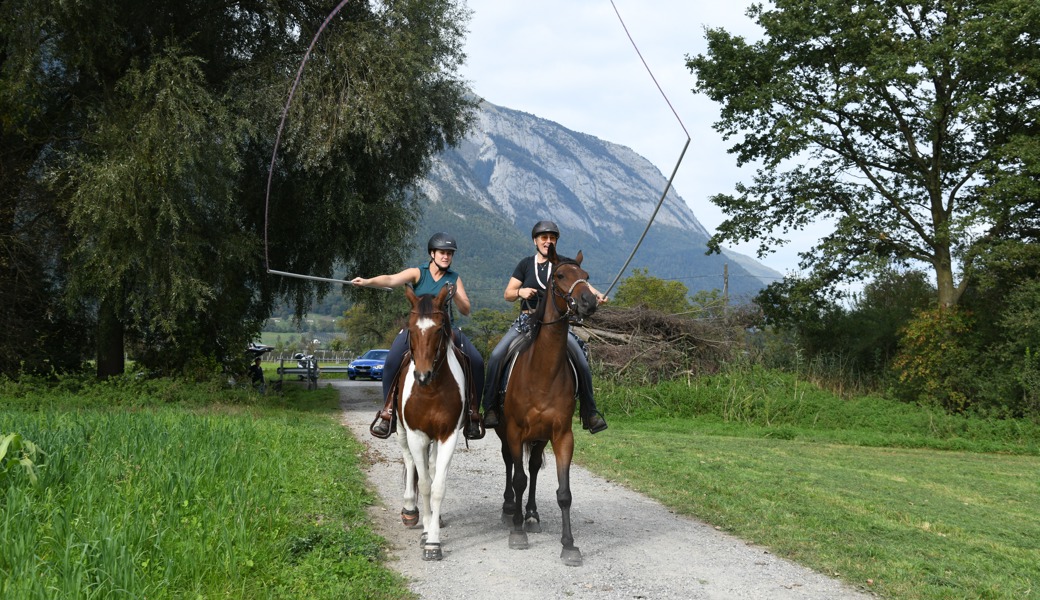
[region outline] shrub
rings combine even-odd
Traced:
[[[939,406],[950,412],[963,412],[969,408],[975,395],[971,373],[965,366],[972,363],[973,353],[965,343],[965,338],[971,330],[973,320],[969,312],[957,308],[941,307],[919,312],[902,331],[899,353],[892,364],[898,376],[895,392],[901,399]]]

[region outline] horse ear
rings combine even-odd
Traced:
[[[442,286],[436,298],[436,302],[438,306],[442,306],[446,304],[448,300],[454,293],[454,284],[447,284]]]
[[[412,305],[416,305],[418,299],[414,292],[414,291],[411,285],[405,285],[404,287],[406,296]]]
[[[581,250],[579,250],[575,259],[575,262],[580,266],[583,260],[583,255]]]
[[[550,243],[548,248],[547,257],[551,263],[555,264],[558,260],[558,255],[556,249],[556,243]]]

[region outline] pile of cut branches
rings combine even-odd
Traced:
[[[711,318],[696,318],[690,315],[670,315],[644,308],[623,308],[603,306],[582,325],[572,327],[574,333],[588,343],[591,362],[598,375],[607,378],[648,383],[685,376],[716,372],[721,365],[734,359],[743,349],[743,340],[746,329],[755,323],[755,314],[748,309],[736,309],[724,315]]]

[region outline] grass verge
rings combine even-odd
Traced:
[[[0,419],[4,431],[16,431],[46,453],[36,486],[16,469],[0,480],[0,597],[21,599],[127,597],[170,598],[410,598],[403,580],[383,565],[385,541],[370,529],[365,509],[374,501],[364,483],[360,444],[339,424],[338,393],[330,388],[307,392],[288,386],[283,396],[261,397],[245,392],[168,381],[120,382],[103,385],[67,381],[55,388],[8,385]]]

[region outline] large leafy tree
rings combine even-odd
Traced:
[[[940,305],[955,306],[972,279],[972,262],[982,248],[1000,239],[1036,239],[1040,212],[1040,3],[1030,0],[774,0],[770,9],[756,4],[747,13],[762,28],[763,38],[753,43],[720,29],[708,29],[708,54],[688,58],[688,66],[697,76],[696,90],[721,104],[721,117],[714,127],[727,138],[742,136],[731,149],[740,164],[759,164],[753,183],[737,186],[737,194],[712,198],[728,215],[710,242],[715,251],[725,242],[760,240],[760,256],[788,241],[785,236],[826,220],[835,226],[816,248],[802,254],[802,268],[812,273],[808,284],[825,287],[845,279],[862,277],[881,264],[922,262],[932,266]]]
[[[291,302],[300,316],[330,286],[267,275],[265,267],[328,278],[337,270],[376,272],[398,268],[418,212],[412,189],[434,153],[462,138],[472,103],[458,74],[465,12],[455,0],[349,1],[318,40],[288,115],[274,170],[269,203],[264,203],[275,135],[289,86],[316,30],[337,3],[324,1],[119,0],[66,2],[6,1],[0,4],[0,129],[4,144],[0,246],[22,249],[18,264],[32,268],[38,294],[65,299],[65,305],[94,307],[84,330],[96,325],[98,368],[101,375],[121,372],[125,347],[152,367],[180,368],[197,354],[219,357],[239,351],[279,299]],[[9,260],[0,263],[4,279],[26,275]]]

